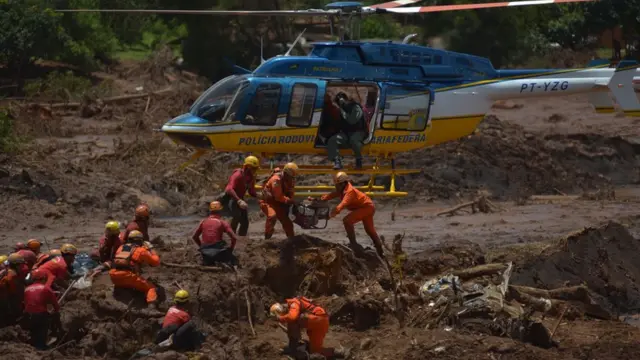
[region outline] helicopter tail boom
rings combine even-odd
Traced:
[[[612,73],[611,79],[608,84],[608,93],[595,93],[589,94],[589,101],[598,113],[610,113],[619,112],[623,113],[627,116],[634,117],[640,116],[640,74],[639,63],[635,61],[626,60],[618,63],[615,69],[611,67],[606,69]],[[605,59],[605,65],[610,65]],[[589,64],[594,64],[595,61]]]

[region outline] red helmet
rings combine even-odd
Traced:
[[[18,250],[26,249],[26,245],[24,243],[20,242],[16,243],[15,247],[15,251],[20,251]]]
[[[141,204],[143,205],[139,205],[135,210],[135,216],[137,217],[148,218],[150,213],[149,208],[146,204]]]

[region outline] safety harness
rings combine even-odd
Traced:
[[[122,250],[115,255],[113,262],[113,268],[120,270],[125,270],[134,272],[139,273],[139,265],[131,260],[134,253],[139,246],[134,244],[126,244],[122,246]]]

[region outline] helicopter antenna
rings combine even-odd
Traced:
[[[260,63],[262,64],[266,61],[263,56],[263,36],[261,36],[260,39],[261,44],[260,51]]]
[[[290,56],[291,51],[292,51],[295,46],[300,40],[302,36],[306,30],[306,27],[298,36],[294,42],[291,45],[288,50],[284,55],[285,56]]]

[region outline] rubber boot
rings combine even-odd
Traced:
[[[364,248],[359,244],[357,243],[355,233],[347,232],[347,236],[349,240],[349,246],[354,252],[357,256],[364,256],[365,254]]]
[[[362,159],[360,158],[358,159],[356,159],[355,165],[355,169],[359,170],[362,169]]]
[[[340,156],[336,156],[335,160],[334,161],[334,165],[333,169],[335,170],[339,170],[344,168],[343,167],[342,160]]]

